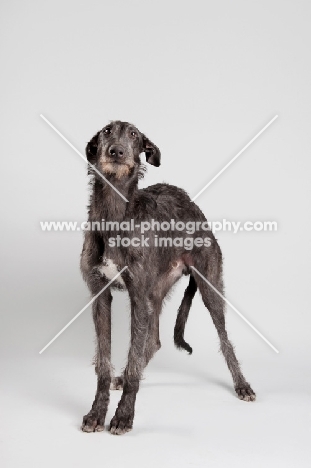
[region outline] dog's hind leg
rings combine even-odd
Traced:
[[[112,390],[122,390],[123,388],[123,384],[124,380],[122,375],[115,377],[114,375],[111,379],[110,388]]]
[[[151,309],[148,331],[144,353],[144,362],[143,367],[146,367],[149,362],[157,351],[161,348],[161,345],[159,333],[159,318],[162,307],[152,301],[148,301]],[[124,378],[122,374],[121,376],[113,377],[111,381],[110,390],[122,390],[123,387]]]
[[[193,268],[192,271],[201,294],[204,304],[209,311],[219,337],[221,349],[232,376],[236,393],[241,400],[250,401],[255,400],[256,396],[250,385],[244,377],[241,370],[232,345],[228,338],[225,323],[225,301],[196,273]],[[194,265],[197,269],[214,287],[217,291],[223,295],[222,266],[221,253],[217,245],[211,253],[206,261],[202,261],[194,262]]]
[[[157,301],[149,301],[150,309],[150,318],[145,350],[144,355],[144,367],[146,367],[149,362],[157,351],[161,348],[161,345],[159,333],[159,319],[161,311],[161,304],[158,304]]]

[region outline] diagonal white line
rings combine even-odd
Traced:
[[[76,149],[72,143],[70,143],[68,139],[50,122],[44,115],[40,114],[40,117],[58,134],[75,152],[104,180],[109,185],[110,185],[113,190],[120,195],[120,196],[124,201],[129,202],[126,198],[114,185],[110,183],[96,167],[90,163],[84,155]]]
[[[242,150],[227,163],[220,172],[217,173],[209,182],[209,183],[204,186],[192,199],[192,201],[196,200],[214,181],[235,161],[257,138],[278,118],[278,115],[277,115],[265,125],[260,132],[259,132],[250,140],[248,144],[244,146]]]
[[[218,290],[193,266],[190,267],[210,286],[227,304],[245,321],[262,339],[277,353],[279,353],[279,351],[271,344],[269,340],[262,335],[243,315],[243,314],[238,311]]]
[[[122,274],[128,267],[126,265],[118,274],[114,276],[114,277],[108,284],[103,287],[101,291],[93,297],[92,298],[88,303],[88,304],[81,309],[67,324],[67,325],[60,330],[54,337],[39,353],[40,354],[41,354],[59,337],[76,319],[93,303],[96,298],[100,296],[100,294],[114,282],[116,278]]]

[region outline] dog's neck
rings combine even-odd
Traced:
[[[118,192],[112,188],[112,187],[103,180],[96,177],[93,183],[93,191],[91,196],[91,200],[89,212],[89,216],[90,220],[100,221],[104,219],[108,221],[116,221],[120,222],[129,216],[130,213],[133,213],[133,208],[137,200],[138,192],[138,175],[134,174],[130,179],[113,179],[109,180]],[[119,191],[128,201],[127,203],[118,193]]]

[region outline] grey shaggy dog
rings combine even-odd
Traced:
[[[219,292],[223,294],[222,265],[222,254],[214,235],[209,231],[209,244],[193,245],[191,250],[179,242],[169,245],[156,246],[157,231],[148,230],[149,244],[137,246],[112,246],[108,238],[140,238],[141,234],[139,227],[129,231],[86,230],[81,260],[82,273],[92,295],[96,296],[118,272],[127,267],[118,278],[93,301],[93,316],[97,339],[95,362],[97,377],[97,390],[91,410],[83,419],[82,428],[84,432],[103,431],[110,389],[124,389],[115,414],[110,423],[109,429],[112,434],[123,434],[132,429],[136,397],[144,368],[161,345],[159,335],[159,319],[164,299],[174,284],[184,275],[190,275],[190,280],[178,312],[174,333],[175,346],[187,350],[191,355],[192,349],[184,339],[184,330],[193,298],[198,288],[219,335],[221,349],[233,379],[235,391],[240,399],[247,401],[255,401],[255,394],[242,373],[232,345],[228,338],[225,326],[225,305],[223,300],[196,272],[192,267],[198,270]],[[97,171],[90,166],[89,172],[92,176],[92,190],[88,218],[90,222],[112,221],[120,223],[135,219],[135,225],[153,220],[170,223],[172,219],[177,221],[203,223],[207,219],[183,189],[167,184],[157,184],[144,189],[138,189],[138,181],[143,175],[144,168],[140,159],[141,153],[145,153],[147,163],[160,166],[160,150],[134,126],[126,122],[113,121],[102,129],[91,139],[86,148],[87,159]],[[113,288],[128,290],[131,306],[131,337],[127,364],[121,377],[114,377],[111,362],[111,305]],[[161,234],[174,240],[178,238],[206,238],[206,231],[199,228],[190,236],[184,231],[168,230]],[[98,175],[98,170],[128,201],[123,200],[103,178]]]

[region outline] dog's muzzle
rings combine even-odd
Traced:
[[[108,151],[109,157],[115,160],[116,161],[122,160],[125,156],[125,151],[123,147],[119,145],[111,145]]]

